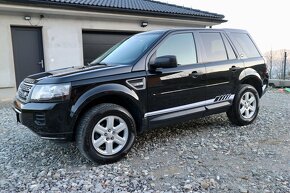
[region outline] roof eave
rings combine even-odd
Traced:
[[[161,16],[166,18],[170,18],[181,19],[190,20],[194,19],[200,21],[207,22],[211,22],[219,24],[226,22],[228,20],[224,20],[224,16],[222,14],[220,18],[218,17],[214,17],[196,16],[192,15],[178,14],[162,12],[146,11],[131,9],[124,9],[108,7],[93,7],[86,5],[80,5],[76,6],[72,4],[67,4],[60,2],[50,2],[49,4],[46,2],[41,2],[34,0],[30,0],[27,4],[27,1],[21,0],[11,0],[9,1],[4,1],[5,3],[10,4],[14,4],[16,3],[20,5],[30,5],[39,7],[60,8],[68,8],[76,10],[89,11],[96,11],[120,13],[129,13],[138,14],[146,16],[150,15],[151,16]]]

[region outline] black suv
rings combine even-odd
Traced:
[[[17,116],[17,120],[45,139],[70,140],[76,140],[77,146],[84,156],[93,161],[104,163],[116,161],[123,157],[133,145],[137,134],[141,133],[148,129],[159,127],[223,112],[227,113],[229,120],[236,125],[246,125],[251,123],[256,119],[259,109],[259,100],[266,90],[268,83],[268,76],[265,61],[258,50],[249,34],[244,30],[221,29],[176,29],[172,30],[161,30],[142,33],[133,36],[116,45],[87,66],[67,68],[33,75],[26,78],[19,87],[14,105]]]

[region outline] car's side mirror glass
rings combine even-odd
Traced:
[[[177,61],[176,56],[172,55],[167,55],[165,56],[157,57],[153,63],[151,64],[150,65],[151,69],[164,68],[173,68],[177,67]]]

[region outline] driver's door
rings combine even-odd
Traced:
[[[148,113],[146,113],[146,117],[150,120],[157,120],[154,122],[162,121],[168,118],[176,118],[185,116],[186,114],[197,113],[202,114],[205,109],[204,107],[206,79],[205,78],[205,66],[198,63],[198,58],[193,33],[188,32],[184,33],[178,33],[172,34],[162,41],[156,49],[150,60],[154,60],[154,58],[170,55],[176,56],[178,66],[174,68],[158,68],[155,70],[148,70],[147,82],[148,98]]]

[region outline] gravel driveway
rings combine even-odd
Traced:
[[[0,112],[0,192],[41,192],[133,192],[249,192],[290,192],[290,94],[281,94],[276,91],[270,91],[262,98],[261,110],[257,120],[254,124],[242,127],[237,127],[230,124],[225,114],[216,115],[165,128],[157,129],[139,136],[137,142],[127,157],[119,162],[108,165],[100,165],[94,164],[84,159],[73,144],[61,144],[41,139],[24,127],[16,124],[15,115],[9,104],[1,104]]]

